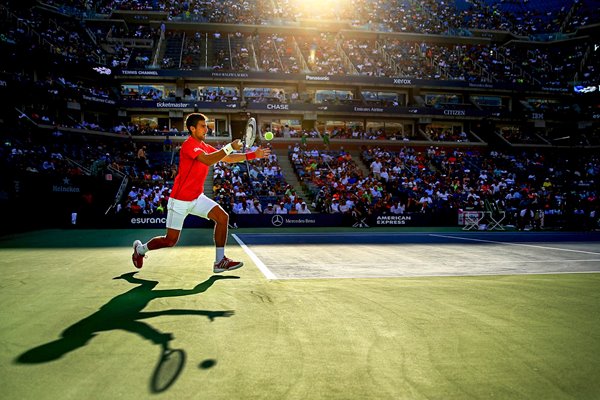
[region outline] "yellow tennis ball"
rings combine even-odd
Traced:
[[[269,131],[264,134],[264,138],[269,141],[270,139],[271,141],[274,137],[274,136],[273,132]]]

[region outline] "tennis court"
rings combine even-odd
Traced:
[[[509,398],[595,399],[600,395],[600,248],[599,233],[527,232],[464,232],[457,230],[408,230],[384,229],[232,230],[227,255],[246,261],[245,267],[228,274],[212,275],[212,230],[186,229],[177,247],[150,253],[141,271],[134,271],[130,261],[132,240],[162,234],[162,230],[47,230],[0,237],[0,323],[0,379],[5,399],[152,399],[472,399]]]
[[[600,272],[600,243],[597,236],[589,234],[527,232],[501,233],[446,233],[343,232],[332,235],[325,233],[261,233],[234,235],[235,239],[255,262],[268,279],[408,277],[527,274]]]

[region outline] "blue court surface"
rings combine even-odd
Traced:
[[[544,232],[460,232],[442,233],[404,232],[398,233],[358,231],[334,233],[241,233],[232,235],[268,279],[414,277],[421,276],[458,276],[575,273],[600,273],[600,233]]]

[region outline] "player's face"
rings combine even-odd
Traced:
[[[191,127],[191,133],[195,138],[200,140],[204,140],[208,129],[206,122],[201,120],[197,122],[196,126]]]

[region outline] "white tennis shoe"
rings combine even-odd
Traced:
[[[137,250],[138,245],[142,245],[142,242],[139,240],[135,240],[133,244],[133,249],[132,260],[133,264],[136,268],[141,269],[143,265],[143,262],[145,257],[144,256],[139,254]]]

